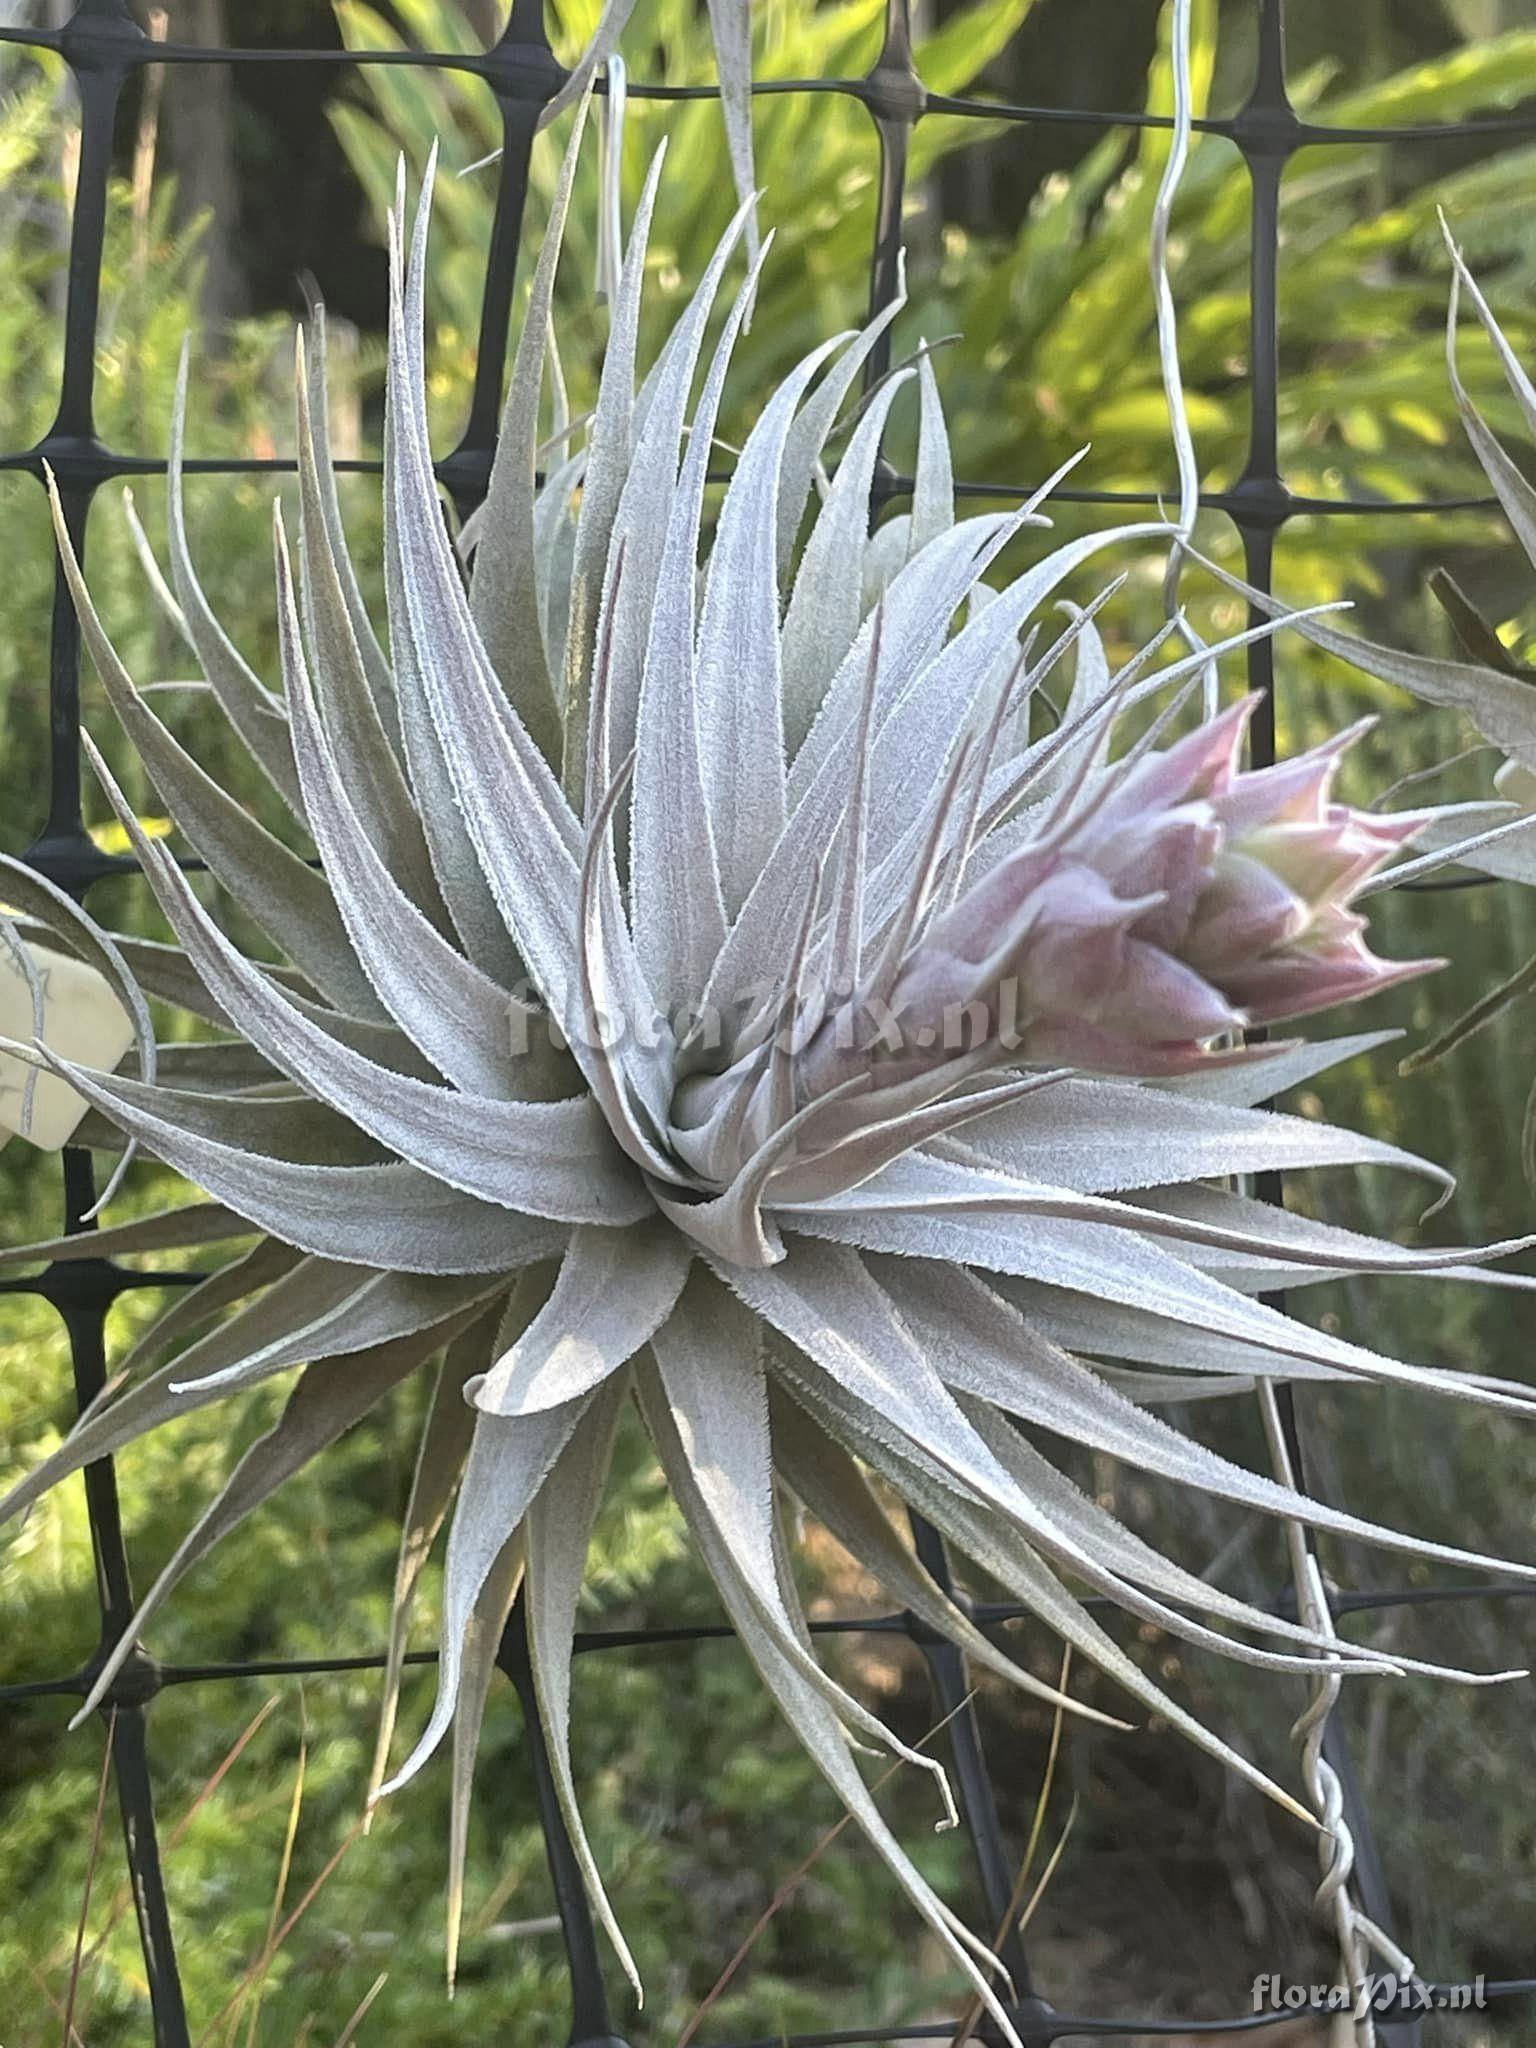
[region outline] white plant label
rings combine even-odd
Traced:
[[[43,999],[43,1043],[52,1051],[76,1063],[110,1074],[134,1041],[131,1019],[103,976],[87,964],[47,948],[31,946],[27,950],[41,984]],[[0,1054],[0,1144],[11,1135],[22,1135],[43,1150],[56,1150],[68,1143],[88,1107],[78,1091],[51,1073],[38,1073],[28,1118],[27,1097],[28,1065],[16,1056]],[[0,948],[0,1036],[30,1044],[36,1036],[33,992],[17,959]]]

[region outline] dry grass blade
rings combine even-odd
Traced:
[[[26,1969],[37,1989],[56,2015],[63,2020],[65,2009],[63,2003],[51,1988],[43,1972],[30,1957],[24,1959]],[[69,2048],[86,2048],[77,2025],[71,2024],[69,2035]],[[32,2036],[32,2048],[38,2048],[44,2036]]]
[[[280,1695],[274,1694],[257,1711],[195,1796],[166,1838],[164,1852],[168,1858],[184,1838],[196,1815],[216,1791],[279,1703]],[[82,1972],[94,1970],[110,1938],[132,1902],[132,1884],[125,1882],[115,1892],[104,1923],[84,1957]]]
[[[1073,1832],[1079,1808],[1078,1794],[1074,1793],[1061,1833],[1035,1887],[1019,1916],[1018,1926],[1021,1933],[1027,1929],[1039,1904],[1047,1891]]]
[[[258,1710],[197,1794],[168,1837],[166,1848],[172,1851],[183,1840],[196,1814],[219,1787],[230,1770],[279,1704],[280,1695],[274,1694]]]
[[[81,1974],[86,1930],[95,1874],[100,1851],[105,1808],[111,1776],[117,1709],[113,1707],[109,1715],[103,1760],[93,1821],[90,1846],[63,2018],[62,2033],[63,2048],[70,2048],[75,2035],[74,2017]]]
[[[335,2048],[348,2048],[355,2038],[360,2025],[388,1982],[388,1971],[380,1973],[353,2013],[335,2044]]]
[[[471,1939],[483,1938],[500,1919],[504,1908],[526,1883],[526,1873],[515,1857],[510,1867],[497,1882],[469,1923],[468,1932]],[[557,1928],[559,1924],[557,1915],[552,1924]]]
[[[994,1935],[994,1948],[1000,1950],[1009,1931],[1016,1926],[1021,1933],[1026,1928],[1056,1869],[1075,1820],[1077,1805],[1075,1795],[1066,1825],[1035,1889],[1025,1898],[1057,1770],[1064,1717],[1062,1707],[1054,1710],[1045,1770],[1033,1812],[1029,1834],[1009,1903]],[[966,2048],[983,2013],[980,1999],[974,1997],[962,2016],[949,2048]],[[1063,1652],[1057,1690],[1064,1693],[1070,1676],[1073,1653],[1068,1645]]]
[[[298,1827],[301,1815],[307,1774],[307,1718],[302,1685],[299,1691],[300,1730],[299,1756],[272,1905],[266,1932],[264,1949],[270,1962],[271,1946],[284,1906]],[[255,1982],[252,2008],[246,2034],[247,2048],[254,2048],[268,1973],[264,1967]],[[238,2029],[239,2013],[237,2008],[227,2038],[232,2041]]]
[[[364,1822],[360,1820],[354,1824],[300,1900],[255,1961],[244,1974],[231,1997],[198,2039],[195,2048],[207,2048],[231,2014],[237,2012],[254,1980],[269,1967],[272,1959],[304,1916],[352,1846],[364,1831]]]
[[[852,1815],[846,1815],[825,1832],[798,1866],[783,1880],[679,2036],[676,2048],[690,2048],[704,2020],[725,1992],[761,1936],[819,1860],[852,1823]],[[913,1746],[923,1750],[954,1718],[968,1707],[974,1695],[970,1693]],[[903,1766],[899,1759],[875,1780],[874,1790],[882,1788]]]

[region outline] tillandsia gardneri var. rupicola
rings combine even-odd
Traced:
[[[185,839],[284,957],[264,965],[222,933],[165,847],[150,840],[90,750],[177,942],[124,941],[121,957],[146,988],[205,1017],[223,1035],[114,1075],[46,1056],[108,1121],[210,1197],[166,1216],[7,1255],[10,1262],[260,1237],[164,1316],[66,1442],[3,1503],[12,1515],[64,1475],[174,1418],[299,1366],[282,1418],[248,1453],[143,1602],[135,1633],[213,1543],[415,1370],[440,1359],[404,1532],[374,1786],[385,1778],[413,1591],[449,1507],[438,1702],[396,1785],[454,1736],[453,1933],[471,1760],[503,1620],[520,1594],[555,1780],[597,1913],[634,1974],[582,1829],[568,1757],[569,1658],[589,1532],[623,1403],[631,1396],[736,1630],[799,1736],[1012,2040],[983,1949],[927,1887],[884,1822],[851,1755],[857,1735],[936,1773],[819,1666],[791,1574],[782,1499],[794,1495],[896,1598],[1012,1685],[1062,1697],[1001,1653],[919,1568],[870,1483],[875,1474],[1133,1698],[1296,1812],[1296,1803],[1156,1685],[1083,1605],[1088,1590],[1183,1639],[1279,1672],[1408,1668],[1251,1607],[1157,1553],[1065,1477],[1032,1439],[1035,1427],[1239,1504],[1434,1560],[1490,1562],[1371,1525],[1225,1460],[1157,1417],[1155,1403],[1291,1380],[1393,1383],[1524,1410],[1526,1389],[1395,1360],[1276,1312],[1264,1292],[1341,1273],[1471,1269],[1501,1250],[1412,1250],[1261,1207],[1222,1183],[1266,1169],[1376,1163],[1446,1177],[1386,1143],[1255,1106],[1378,1039],[1240,1047],[1245,1023],[1283,1023],[1420,970],[1372,956],[1352,900],[1426,821],[1354,813],[1330,794],[1344,737],[1279,768],[1242,769],[1246,701],[1181,731],[1185,703],[1233,641],[1156,666],[1167,636],[1112,671],[1092,606],[1048,611],[1069,575],[1112,547],[1168,537],[1158,521],[1073,540],[993,589],[1005,547],[1045,523],[1039,506],[957,520],[936,381],[928,361],[874,389],[828,482],[822,458],[871,349],[897,310],[813,350],[763,405],[704,545],[706,484],[723,384],[765,257],[754,258],[707,354],[706,328],[746,222],[743,208],[638,390],[635,334],[659,156],[631,231],[594,415],[536,470],[544,349],[574,138],[533,284],[488,499],[462,537],[468,584],[444,524],[427,442],[421,330],[430,176],[407,252],[403,196],[394,220],[385,480],[388,655],[358,595],[326,444],[323,337],[312,330],[300,358],[298,578],[280,522],[275,545],[284,691],[263,684],[217,625],[191,564],[181,498],[184,378],[169,473],[174,610],[231,725],[310,836],[317,866],[284,848],[187,755],[118,661],[58,523],[64,568],[109,699]],[[892,403],[915,377],[922,432],[912,512],[867,535],[869,482]],[[1038,685],[1070,659],[1071,693],[1053,724]]]

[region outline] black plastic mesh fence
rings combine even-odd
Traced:
[[[444,485],[467,508],[483,494],[494,450],[531,150],[541,111],[566,75],[549,49],[539,0],[515,0],[502,40],[482,55],[217,48],[150,41],[127,0],[84,0],[60,29],[0,28],[0,41],[58,52],[77,88],[82,136],[69,256],[62,377],[54,424],[33,447],[0,454],[0,470],[57,476],[69,527],[82,558],[91,499],[113,477],[164,472],[164,463],[111,450],[97,435],[93,407],[99,298],[115,116],[128,83],[145,65],[392,63],[453,69],[483,78],[497,99],[505,145],[486,272],[475,384],[463,439],[438,467]],[[1284,0],[1255,0],[1259,54],[1250,96],[1233,116],[1196,124],[1236,145],[1251,177],[1251,437],[1245,468],[1229,490],[1204,495],[1201,505],[1227,512],[1242,537],[1249,580],[1268,590],[1277,534],[1297,513],[1413,515],[1465,507],[1293,496],[1279,462],[1279,190],[1288,160],[1304,146],[1460,136],[1536,137],[1536,111],[1458,123],[1364,129],[1315,124],[1298,116],[1287,89]],[[383,1658],[166,1666],[141,1649],[123,1668],[103,1703],[158,2048],[192,2048],[163,1876],[145,1723],[162,1688],[242,1677],[298,1675],[382,1665]],[[775,81],[760,91],[846,95],[868,110],[879,160],[878,205],[869,279],[872,311],[895,295],[911,134],[925,114],[1073,125],[1092,131],[1169,124],[1148,113],[1007,105],[928,92],[913,59],[912,0],[887,0],[881,54],[863,78]],[[1014,1878],[960,1653],[905,1615],[818,1624],[823,1630],[901,1631],[920,1648],[947,1735],[952,1778],[976,1864],[972,1922],[1005,1926]],[[499,1659],[520,1697],[570,1974],[570,2048],[625,2048],[609,2008],[594,1930],[541,1745],[520,1616],[515,1610]],[[98,851],[83,823],[78,729],[81,640],[61,574],[54,595],[49,693],[52,758],[47,823],[26,858],[77,899],[128,862]],[[1257,2032],[1294,2021],[1295,2012],[1242,2010],[1236,1985],[1231,2019],[1062,2014],[1032,1977],[1021,1939],[1011,1930],[998,1946],[1016,1988],[1015,2026],[1032,2048],[1059,2040]],[[39,1279],[0,1283],[0,1292],[30,1292],[51,1302],[69,1332],[77,1403],[90,1402],[106,1381],[104,1326],[109,1306],[128,1289],[182,1285],[190,1275],[134,1272],[104,1260],[57,1265]],[[0,1703],[83,1697],[134,1609],[115,1471],[109,1459],[84,1473],[102,1624],[101,1649],[79,1672],[0,1689]],[[1327,1752],[1342,1781],[1361,1905],[1381,1927],[1392,1927],[1389,1895],[1350,1761],[1335,1723]],[[732,2048],[807,2048],[954,2040],[955,2022],[899,2028],[859,2025]],[[1358,1592],[1337,1601],[1343,1613],[1437,1600],[1529,1594],[1523,1586]],[[1273,656],[1266,639],[1249,648],[1250,683],[1264,695],[1251,735],[1256,765],[1274,759]],[[1452,1987],[1420,1984],[1376,2017],[1402,2048],[1418,2048],[1425,1999]],[[584,1654],[687,1641],[727,1630],[688,1629],[582,1634],[575,1647]],[[67,1227],[78,1230],[96,1195],[90,1154],[72,1149],[62,1159]],[[918,1553],[938,1580],[951,1584],[943,1544],[932,1529],[915,1524]],[[985,479],[957,487],[993,498],[1026,495],[1034,480]],[[883,467],[875,480],[876,510],[910,490],[910,479]],[[1488,2001],[1536,1998],[1535,1978],[1481,1986]],[[1089,503],[1151,502],[1136,493],[1065,491],[1056,495]],[[192,462],[189,471],[283,470],[283,462]],[[637,98],[699,97],[706,91],[632,84]],[[998,1627],[1019,1609],[975,1606],[981,1626]],[[868,367],[871,381],[888,369],[889,336]],[[1293,1412],[1286,1408],[1293,1462],[1303,1469]]]

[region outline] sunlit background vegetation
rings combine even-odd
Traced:
[[[229,2048],[330,2048],[383,1977],[355,2039],[420,2047],[565,2039],[562,1957],[514,1698],[494,1698],[479,1766],[464,1957],[454,2006],[442,1994],[447,1767],[429,1771],[358,1837],[377,1681],[367,1673],[178,1687],[155,1704],[149,1737],[194,2038]],[[444,149],[430,294],[434,424],[445,453],[462,423],[472,371],[495,174],[454,175],[499,139],[490,93],[462,72],[260,65],[150,75],[120,124],[98,351],[99,428],[112,447],[162,454],[178,348],[194,338],[192,448],[208,457],[282,454],[300,272],[318,276],[338,328],[337,424],[345,452],[376,453],[381,424],[382,218],[400,149],[418,169],[435,137]],[[933,117],[915,131],[907,231],[912,299],[897,345],[936,340],[960,475],[980,483],[1035,481],[1083,442],[1089,487],[1158,491],[1172,477],[1144,255],[1163,142],[1154,132]],[[1478,492],[1445,390],[1439,205],[1449,212],[1518,348],[1536,348],[1536,146],[1488,140],[1307,149],[1288,169],[1283,212],[1281,449],[1293,490],[1381,506]],[[594,1836],[649,1987],[636,2041],[674,2044],[786,1879],[819,1848],[837,1813],[731,1643],[583,1656],[575,1678],[576,1751]],[[1327,1974],[1309,1906],[1315,1851],[1302,1832],[1157,1731],[1067,1740],[1047,1803],[1039,1861],[1072,1828],[1029,1927],[1042,1985],[1069,2011],[1238,2011],[1258,1969]],[[1536,1915],[1531,1689],[1467,1696],[1405,1680],[1357,1690],[1345,1713],[1407,1943],[1433,1975],[1528,1973]],[[58,2041],[88,1865],[96,1869],[74,2025],[89,2048],[147,2042],[146,1990],[113,1814],[93,1844],[103,1731],[66,1735],[58,1701],[6,1710],[0,1742],[0,2041],[12,2048]],[[179,1663],[365,1654],[380,1646],[419,1409],[410,1388],[212,1556],[153,1630],[153,1651]],[[829,1843],[759,1935],[700,2032],[702,2041],[936,2018],[958,1995],[851,1832]],[[1337,125],[1457,119],[1536,103],[1536,0],[1293,0],[1290,57],[1297,105]],[[1536,1438],[1507,1418],[1374,1393],[1308,1403],[1305,1434],[1316,1484],[1371,1515],[1503,1555],[1536,1556]],[[756,105],[758,168],[779,240],[735,387],[738,405],[865,304],[878,160],[872,123],[849,98],[772,96]],[[0,56],[0,445],[20,450],[46,429],[56,398],[78,116],[62,69],[11,50]],[[1061,107],[1167,108],[1169,85],[1157,0],[928,0],[917,59],[932,89]],[[1389,1047],[1300,1102],[1426,1150],[1462,1174],[1459,1200],[1431,1229],[1498,1237],[1531,1227],[1517,1133],[1536,1058],[1532,1013],[1515,1008],[1446,1064],[1401,1082]],[[1531,623],[1507,535],[1481,511],[1403,516],[1370,510],[1286,527],[1277,572],[1287,594],[1357,599],[1368,630],[1407,645],[1445,644],[1426,577],[1446,563],[1517,648]],[[1230,143],[1198,142],[1174,227],[1190,412],[1208,484],[1240,474],[1248,436],[1247,173]],[[0,473],[7,548],[0,611],[0,847],[21,851],[43,822],[52,554],[36,480]],[[41,1503],[0,1554],[0,1683],[66,1672],[93,1647],[97,1613],[79,1481]],[[1387,901],[1382,951],[1449,954],[1451,970],[1338,1025],[1397,1024],[1418,1044],[1536,951],[1536,905],[1493,889]],[[501,26],[500,0],[177,0],[168,25],[179,40],[472,50]],[[718,1619],[643,1445],[630,1442],[595,1541],[586,1625],[631,1628]],[[1299,1305],[1403,1355],[1518,1376],[1531,1370],[1519,1299],[1470,1286],[1379,1281],[1312,1292]],[[639,101],[623,142],[630,196],[659,137],[671,137],[646,316],[653,341],[694,279],[729,206],[717,108]],[[265,1392],[238,1418],[207,1410],[120,1461],[134,1572],[145,1585],[271,1407]],[[1469,744],[1459,727],[1289,647],[1279,661],[1284,745],[1379,709],[1357,776],[1373,791]],[[194,544],[209,591],[257,667],[273,672],[266,480],[200,477],[189,486]],[[19,1471],[51,1449],[72,1417],[64,1334],[44,1302],[0,1297],[0,1463]],[[1250,1598],[1280,1583],[1279,1532],[1181,1502],[1103,1459],[1082,1476],[1121,1512]],[[756,11],[759,76],[857,75],[878,48],[880,0],[765,0]],[[1137,1650],[1268,1764],[1281,1767],[1299,1695],[1128,1628]],[[179,680],[185,659],[147,601],[117,486],[93,508],[88,560],[101,606],[140,678]],[[1471,1665],[1532,1662],[1536,1613],[1486,1602],[1352,1622],[1362,1640]],[[983,1688],[982,1713],[1011,1850],[1021,1850],[1043,1784],[1049,1722]],[[587,401],[605,317],[593,291],[595,184],[586,166],[561,277],[558,333],[574,406]],[[711,62],[696,0],[643,0],[629,48],[636,77],[707,82]],[[1240,105],[1253,71],[1252,0],[1197,7],[1199,89],[1216,112]],[[911,1740],[933,1719],[918,1660],[895,1638],[843,1647],[853,1680]],[[5,1237],[43,1237],[59,1222],[57,1165],[14,1143],[0,1159]],[[1296,1186],[1292,1199],[1387,1232],[1415,1227],[1412,1192],[1365,1175]],[[898,1779],[886,1789],[909,1841],[962,1910],[975,1905],[963,1839],[931,1834],[927,1793]],[[819,1611],[857,1612],[872,1590],[812,1531],[806,1564]],[[1466,375],[1500,429],[1518,429],[1489,358],[1468,342]],[[222,748],[215,716],[192,694],[163,701],[205,759]],[[1151,561],[1116,618],[1125,646],[1161,615]],[[151,820],[156,809],[87,681],[87,715]],[[1400,1576],[1391,1564],[1333,1545],[1328,1567],[1345,1586]],[[1260,1459],[1256,1419],[1237,1409],[1193,1425]],[[374,555],[376,487],[347,485],[359,558]],[[103,916],[154,929],[131,882],[94,899]],[[563,49],[590,29],[595,0],[561,0],[552,15]],[[532,227],[548,202],[557,143],[536,150]],[[1492,763],[1475,756],[1448,778],[1447,793],[1485,792]],[[152,1313],[147,1293],[112,1311],[116,1347]],[[165,1199],[166,1178],[143,1167],[121,1213]],[[1531,2019],[1486,2015],[1487,2040],[1533,2040]],[[1188,595],[1214,625],[1237,615],[1195,579]],[[1201,539],[1235,563],[1236,535],[1212,516]],[[1017,1654],[1054,1675],[1052,1645],[1021,1636]],[[152,538],[164,531],[153,479],[137,495]]]

